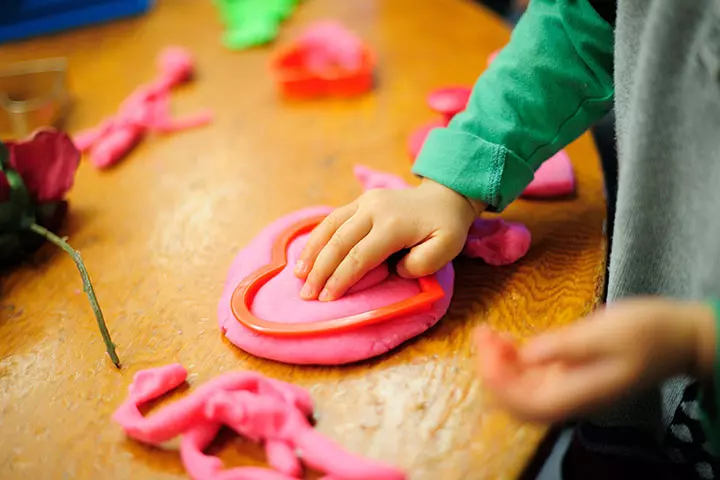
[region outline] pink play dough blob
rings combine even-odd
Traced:
[[[448,122],[455,115],[465,109],[472,91],[471,87],[457,86],[455,87],[446,87],[435,90],[428,97],[427,102],[431,109],[443,115]]]
[[[351,72],[356,71],[362,66],[363,43],[360,38],[341,24],[333,21],[320,21],[308,27],[296,41],[300,45],[307,51],[306,67],[312,72],[323,73],[336,68]]]
[[[575,189],[575,181],[572,164],[566,152],[562,150],[542,164],[535,173],[533,180],[522,193],[522,197],[551,198],[565,196],[574,193]]]
[[[513,263],[526,254],[529,249],[531,241],[531,234],[525,225],[515,222],[507,222],[501,219],[478,219],[473,223],[467,239],[463,254],[473,258],[481,258],[490,265],[499,266]]]
[[[271,262],[271,244],[281,232],[301,219],[331,213],[330,207],[315,207],[302,210],[280,218],[262,231],[235,259],[230,269],[218,310],[220,327],[231,342],[240,348],[254,355],[282,362],[298,364],[345,364],[373,357],[384,353],[433,326],[445,313],[450,303],[454,276],[452,266],[448,265],[435,274],[446,295],[427,311],[346,332],[295,338],[280,337],[258,334],[239,323],[230,310],[231,295],[239,282],[257,269]],[[417,280],[404,280],[391,272],[384,282],[347,295],[333,302],[304,301],[298,296],[303,283],[291,271],[307,238],[306,234],[292,242],[288,249],[288,264],[279,274],[260,289],[252,306],[253,313],[260,318],[287,323],[313,322],[348,316],[390,304],[418,294],[420,290]]]

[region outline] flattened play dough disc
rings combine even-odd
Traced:
[[[446,295],[433,304],[429,310],[344,332],[326,333],[300,337],[279,337],[254,332],[239,322],[231,311],[231,298],[234,290],[244,278],[272,261],[272,246],[276,237],[302,219],[330,213],[332,209],[328,207],[315,207],[302,210],[283,217],[268,226],[245,248],[237,255],[230,269],[218,310],[219,324],[229,341],[241,349],[256,356],[292,364],[344,364],[366,359],[382,354],[427,330],[440,320],[447,310],[452,296],[454,274],[452,265],[448,264],[435,275]],[[303,282],[295,277],[292,270],[308,235],[301,235],[289,244],[287,252],[288,261],[286,267],[259,290],[252,303],[251,311],[256,317],[275,321],[296,322],[316,322],[358,314],[417,295],[421,291],[418,281],[401,278],[383,266],[372,272],[351,291],[342,298],[331,302],[307,301],[300,298],[299,293]]]

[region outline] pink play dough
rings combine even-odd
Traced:
[[[575,181],[572,164],[566,152],[562,150],[544,162],[535,173],[533,180],[522,193],[522,197],[552,198],[564,196],[574,193],[575,189]]]
[[[91,163],[98,168],[108,168],[123,158],[148,132],[169,133],[205,125],[212,121],[212,115],[208,112],[202,112],[190,117],[180,118],[172,118],[170,111],[170,101],[171,89],[191,79],[194,71],[194,59],[190,53],[179,47],[168,47],[159,55],[158,62],[159,74],[153,82],[140,86],[121,104],[117,114],[104,120],[99,126],[80,132],[74,136],[74,142],[81,151],[88,152]]]
[[[522,224],[514,222],[507,222],[501,219],[479,219],[474,222],[469,233],[463,253],[466,256],[474,258],[482,258],[486,263],[496,266],[511,264],[526,254],[530,246],[531,238],[529,230]]]
[[[287,480],[303,478],[303,464],[325,473],[324,480],[403,480],[406,476],[399,470],[349,453],[313,429],[308,419],[312,415],[313,405],[309,394],[300,387],[265,377],[254,372],[235,372],[222,375],[205,384],[189,395],[146,418],[139,410],[140,406],[165,394],[184,383],[188,372],[179,363],[162,367],[139,371],[130,386],[128,399],[114,412],[113,418],[130,437],[147,444],[158,445],[182,434],[180,455],[187,472],[195,480]],[[264,445],[268,463],[273,469],[253,467],[241,467],[224,470],[222,460],[202,453],[216,436],[222,425],[226,425],[242,436]]]
[[[436,90],[429,95],[427,99],[427,103],[430,108],[443,116],[446,124],[457,114],[465,109],[473,89],[466,87],[445,87]]]
[[[315,73],[323,73],[336,68],[340,68],[346,71],[357,71],[362,65],[363,43],[360,38],[341,24],[333,21],[321,21],[309,26],[295,42],[308,52],[306,63],[308,70]]]
[[[454,272],[450,263],[435,274],[446,295],[427,311],[345,332],[303,337],[279,337],[255,333],[237,321],[230,308],[230,299],[235,288],[248,274],[271,262],[271,244],[282,231],[302,219],[331,212],[331,207],[314,207],[295,212],[279,219],[263,230],[235,259],[230,269],[218,310],[220,328],[232,343],[253,355],[293,364],[343,364],[370,358],[386,352],[433,326],[447,311],[453,291]],[[307,235],[297,238],[288,246],[288,266],[259,290],[252,305],[253,314],[260,318],[291,323],[324,321],[360,313],[396,302],[418,294],[421,290],[417,281],[404,279],[387,270],[386,264],[371,272],[343,297],[332,302],[304,301],[298,296],[303,282],[293,274],[293,268],[307,239]],[[529,247],[530,234],[523,225],[496,220],[476,220],[468,240],[467,256],[483,258],[488,264],[499,265],[511,263],[524,255]],[[364,188],[408,188],[407,183],[397,176],[358,166],[354,172]],[[502,240],[483,239],[482,236],[499,236]],[[486,223],[493,226],[483,228]]]

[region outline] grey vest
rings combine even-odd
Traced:
[[[631,296],[658,295],[683,299],[703,299],[720,295],[720,0],[619,0],[616,24],[615,72],[619,175],[615,230],[609,267],[608,301],[614,301]],[[605,425],[643,425],[655,428],[661,436],[677,404],[683,380],[669,382],[658,392],[637,396],[595,421]]]

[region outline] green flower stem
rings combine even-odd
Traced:
[[[112,341],[108,330],[105,321],[86,268],[83,262],[79,252],[75,250],[64,240],[45,228],[37,224],[33,223],[30,227],[31,230],[65,251],[71,256],[79,271],[83,282],[83,288],[90,301],[94,313],[109,356],[115,366],[120,369],[120,360],[116,352],[114,343]]]

